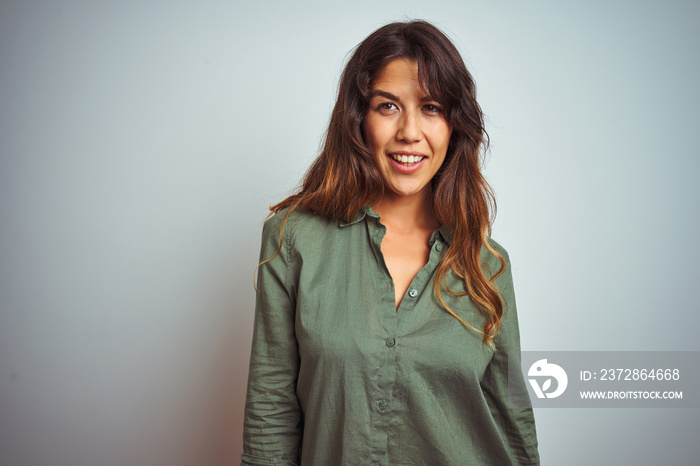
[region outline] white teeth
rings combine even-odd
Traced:
[[[402,163],[412,164],[420,161],[423,157],[420,156],[408,155],[392,154],[391,157],[395,160]]]

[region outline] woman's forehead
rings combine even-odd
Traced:
[[[427,73],[422,68],[420,63],[413,59],[404,57],[400,57],[392,60],[378,73],[372,82],[371,87],[371,91],[394,84],[395,85],[402,84],[409,80],[413,85],[419,88],[424,96],[432,95],[436,92],[430,90],[437,88],[428,84]]]

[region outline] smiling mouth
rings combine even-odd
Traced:
[[[390,153],[390,157],[394,160],[406,166],[411,166],[421,161],[426,157],[423,156],[413,155],[391,154]]]

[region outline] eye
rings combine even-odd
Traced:
[[[437,114],[442,113],[442,109],[440,106],[433,104],[428,104],[423,106],[423,108],[426,112],[431,113]]]
[[[399,109],[398,108],[394,103],[390,102],[382,102],[376,107],[378,111],[389,112],[395,110]]]

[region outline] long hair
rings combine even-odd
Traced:
[[[300,208],[328,218],[351,221],[363,207],[381,199],[385,189],[384,180],[363,139],[361,124],[369,109],[370,91],[375,80],[388,63],[400,57],[417,62],[420,84],[443,107],[446,121],[453,128],[445,160],[432,181],[434,210],[438,221],[452,229],[455,234],[437,269],[434,290],[438,299],[448,312],[466,326],[483,334],[483,343],[490,343],[498,331],[505,307],[494,281],[505,269],[505,260],[488,243],[495,204],[493,192],[480,171],[480,149],[489,146],[482,111],[476,100],[474,82],[455,46],[439,29],[423,20],[388,24],[375,31],[356,47],[341,76],[338,95],[321,152],[305,175],[301,189],[269,209],[275,213],[289,207],[282,225],[282,230],[291,211]],[[442,289],[455,296],[469,296],[484,316],[483,329],[477,329],[458,316],[444,301],[441,294]],[[496,273],[489,271],[487,276],[480,257],[483,246],[500,261],[501,267]],[[464,284],[464,290],[453,290],[446,284],[449,270]]]

